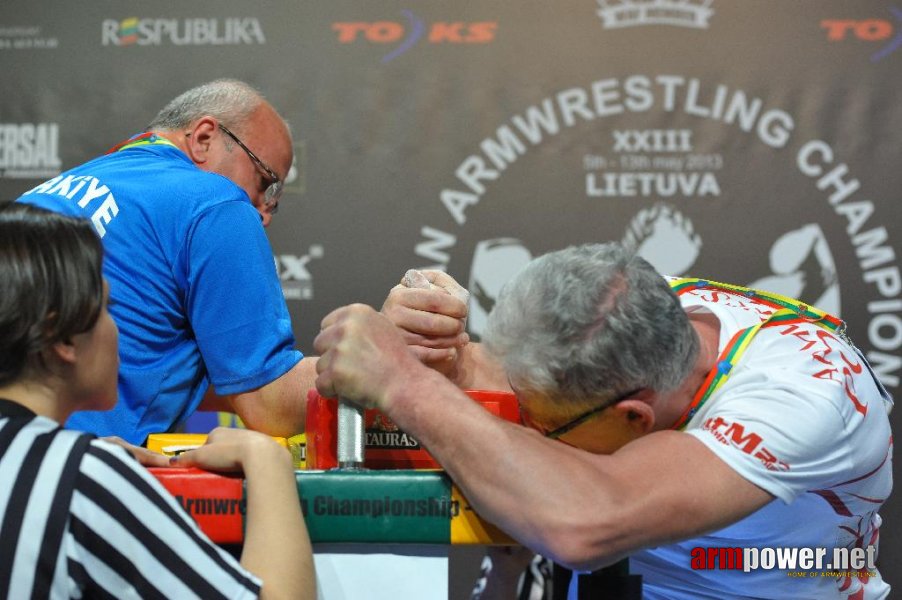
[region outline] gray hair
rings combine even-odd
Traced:
[[[211,115],[229,127],[241,130],[252,114],[265,100],[258,90],[243,82],[231,79],[219,79],[187,90],[168,103],[147,126],[146,131],[158,130],[171,131],[184,128],[203,116]]]
[[[490,352],[500,358],[510,379],[518,388],[577,403],[583,403],[601,398],[608,399],[635,389],[672,390],[689,374],[698,353],[698,338],[677,298],[664,278],[645,260],[615,243],[574,246],[538,257],[503,288],[488,321],[483,340]]]

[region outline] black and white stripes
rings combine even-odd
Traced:
[[[171,496],[124,449],[80,433],[62,429],[52,420],[6,409],[0,415],[0,598],[256,598],[261,582],[241,567],[232,556],[210,542]],[[13,403],[3,402],[3,409]]]

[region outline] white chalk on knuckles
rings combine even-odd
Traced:
[[[436,285],[430,282],[425,274],[416,269],[409,269],[402,278],[401,283],[404,286],[410,288],[443,290],[466,304],[468,303],[470,294],[466,289],[458,285],[447,287]]]

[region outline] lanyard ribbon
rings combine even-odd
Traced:
[[[845,335],[845,323],[840,319],[821,310],[795,299],[769,292],[706,280],[690,278],[682,278],[670,282],[671,287],[678,296],[691,291],[709,290],[729,292],[757,300],[777,309],[762,322],[737,332],[727,344],[688,407],[671,428],[682,429],[714,392],[722,386],[754,337],[762,328],[803,322],[817,325],[835,333],[852,344]]]
[[[177,147],[174,143],[154,132],[147,132],[128,139],[114,146],[105,153],[109,154],[135,147],[147,145],[168,145],[173,147]]]

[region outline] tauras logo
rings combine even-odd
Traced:
[[[0,128],[0,173],[7,178],[43,178],[58,175],[62,164],[58,154],[59,142],[59,129],[57,123],[1,123]]]
[[[417,440],[402,431],[389,419],[380,413],[374,416],[373,420],[365,430],[366,436],[366,446],[371,448],[394,449],[419,449],[420,445]]]
[[[122,20],[107,19],[102,22],[102,46],[157,46],[168,44],[179,46],[184,45],[221,45],[266,44],[266,39],[258,18],[197,18],[175,19],[130,17]]]
[[[403,432],[399,431],[389,432],[391,431],[366,430],[366,446],[373,448],[398,449],[419,449],[420,445],[416,439]]]

